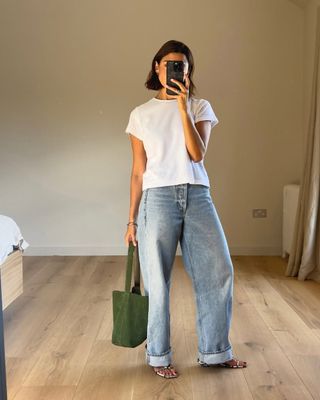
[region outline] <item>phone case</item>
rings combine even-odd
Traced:
[[[184,77],[184,65],[183,61],[167,61],[166,69],[166,73],[167,85],[180,89],[178,85],[170,80],[172,78],[184,83],[183,79]],[[170,95],[177,95],[177,93],[167,88],[166,89],[166,93]]]

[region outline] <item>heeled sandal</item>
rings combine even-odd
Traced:
[[[175,369],[170,363],[169,365],[165,366],[157,367],[151,366],[151,367],[156,374],[164,378],[170,379],[171,378],[177,378],[179,375]],[[176,374],[177,375],[167,374],[164,371],[166,370],[170,370],[170,371],[174,370]],[[145,344],[145,349],[147,349],[147,344]]]
[[[171,378],[177,378],[178,376],[178,374],[174,367],[170,364],[168,366],[154,367],[152,366],[154,372],[158,375],[164,378],[170,379]],[[174,370],[176,374],[174,375],[170,373],[169,374],[164,372],[166,370],[170,370],[170,371]]]
[[[239,360],[235,358],[227,361],[236,361],[236,364],[230,364],[227,362],[215,364],[208,364],[201,361],[200,362],[199,357],[197,360],[199,364],[203,367],[215,367],[234,368],[246,368],[247,366],[247,364],[244,360],[243,363],[245,364],[240,364],[240,360]]]

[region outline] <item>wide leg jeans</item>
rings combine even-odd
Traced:
[[[172,351],[170,341],[170,322],[169,299],[172,269],[174,262],[178,241],[181,248],[184,266],[191,279],[196,303],[197,317],[196,321],[198,341],[198,358],[205,363],[212,364],[223,362],[233,358],[232,347],[228,337],[232,316],[233,282],[234,271],[225,235],[210,194],[210,189],[203,185],[186,183],[182,184],[144,189],[142,193],[137,220],[137,234],[139,258],[145,293],[149,298],[149,307],[147,337],[146,362],[152,366],[160,366],[167,365],[172,362]]]

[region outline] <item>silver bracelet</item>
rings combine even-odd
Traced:
[[[136,222],[132,221],[128,223],[127,222],[127,226],[132,225],[138,226]]]

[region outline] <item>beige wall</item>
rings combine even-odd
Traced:
[[[282,210],[282,191],[285,184],[299,181],[301,172],[304,117],[304,82],[306,33],[313,35],[304,27],[306,10],[287,0],[213,0],[163,2],[157,11],[157,4],[146,0],[131,2],[29,0],[25,2],[0,2],[1,89],[0,94],[0,182],[1,186],[0,213],[14,218],[31,246],[25,254],[126,254],[124,237],[129,208],[129,184],[131,168],[131,148],[125,129],[131,109],[156,95],[143,87],[154,54],[165,41],[172,39],[185,41],[193,51],[196,63],[195,78],[199,96],[210,101],[220,121],[212,132],[205,163],[211,182],[211,193],[222,223],[232,254],[281,254]],[[252,219],[252,208],[268,208],[267,219]]]

